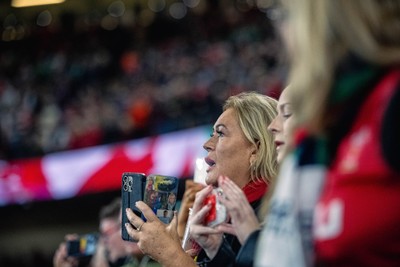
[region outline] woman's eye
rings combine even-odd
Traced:
[[[223,135],[222,131],[216,131],[216,134],[219,136],[217,137],[222,137]]]
[[[291,113],[286,113],[288,114],[283,114],[283,117],[286,119],[290,118],[292,115]]]

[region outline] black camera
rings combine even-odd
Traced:
[[[99,235],[94,233],[90,233],[92,234],[86,234],[81,236],[77,239],[75,240],[71,240],[67,241],[67,252],[68,256],[70,256],[80,258],[94,255],[96,251]]]

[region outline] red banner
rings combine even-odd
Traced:
[[[199,127],[191,129],[148,138],[139,139],[127,142],[110,145],[105,145],[70,151],[49,154],[41,158],[28,159],[8,162],[0,161],[0,205],[23,203],[40,200],[59,199],[69,198],[84,194],[119,189],[121,185],[121,173],[126,172],[140,172],[167,175],[179,177],[192,177],[196,159],[205,155],[205,151],[202,147],[208,136],[211,127]]]

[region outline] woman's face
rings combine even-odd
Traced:
[[[234,110],[229,108],[220,115],[214,126],[213,132],[210,138],[202,147],[207,150],[208,154],[205,160],[208,165],[206,183],[208,184],[217,185],[217,180],[220,175],[224,175],[229,177],[233,181],[241,188],[247,184],[250,178],[250,158],[255,156],[256,148],[245,138],[244,134],[239,125],[239,123]]]
[[[158,196],[158,195],[156,191],[152,191],[154,192],[151,192],[150,197],[151,200],[156,200]]]
[[[268,128],[273,134],[277,152],[277,159],[278,163],[281,163],[290,140],[288,137],[289,135],[289,130],[291,125],[292,109],[288,97],[288,90],[283,90],[279,99],[278,106],[278,114],[270,124]]]
[[[175,204],[176,200],[176,196],[174,194],[170,194],[168,197],[168,202],[171,204]]]

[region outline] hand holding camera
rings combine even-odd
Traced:
[[[67,250],[67,255],[70,256],[78,258],[88,257],[94,255],[96,251],[98,241],[99,237],[97,234],[91,233],[80,236],[76,239],[72,240],[68,240],[66,244]]]
[[[88,264],[91,258],[95,253],[97,249],[97,244],[98,238],[97,234],[87,234],[80,236],[76,234],[67,234],[65,237],[65,241],[60,244],[58,248],[55,252],[53,259],[53,267],[73,267],[77,266],[81,264]]]

